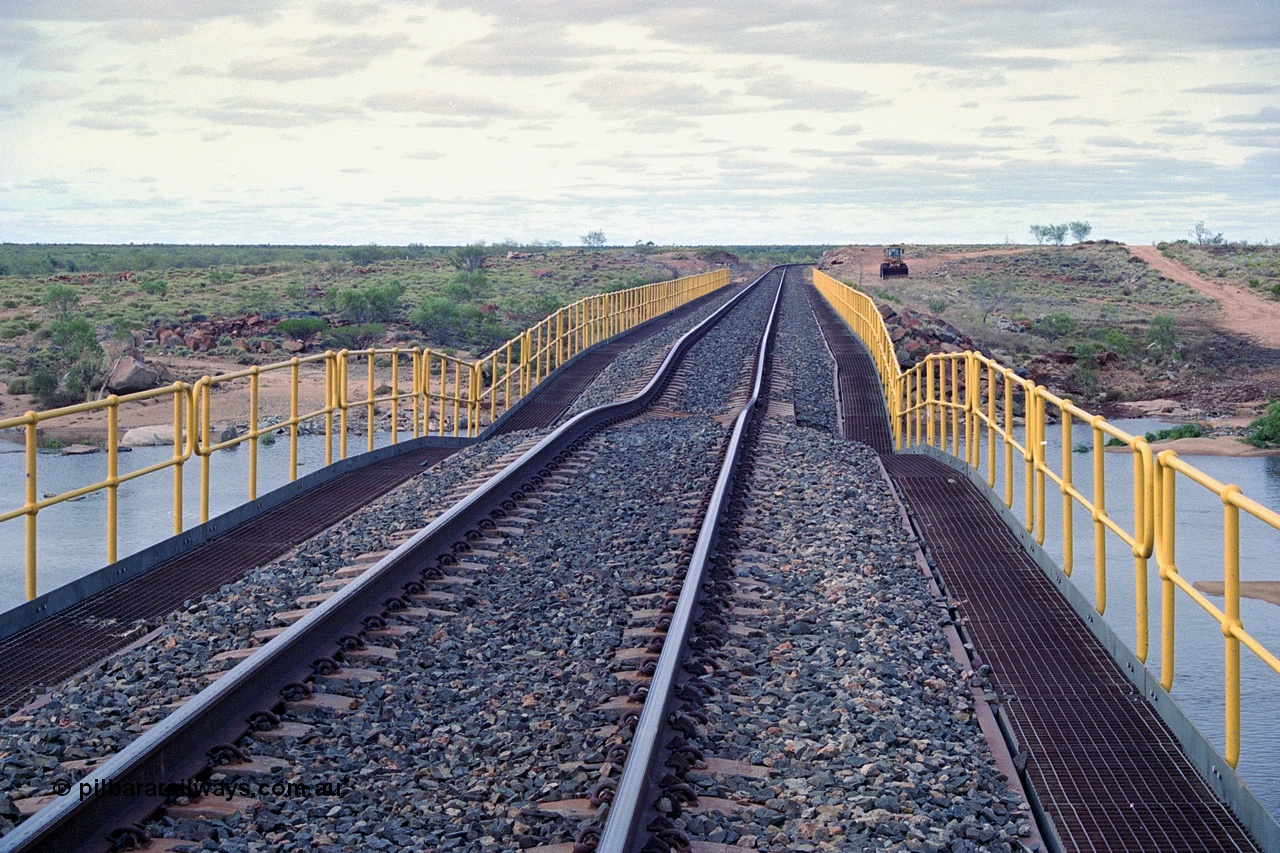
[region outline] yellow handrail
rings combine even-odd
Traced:
[[[1166,450],[1154,456],[1144,437],[1135,437],[977,352],[931,354],[905,372],[900,368],[888,330],[870,296],[815,269],[814,286],[870,350],[883,387],[897,449],[928,446],[961,459],[995,491],[997,484],[997,453],[1003,457],[1003,503],[1013,509],[1015,453],[1023,466],[1023,516],[1025,529],[1043,546],[1046,532],[1046,482],[1053,484],[1062,497],[1061,535],[1063,572],[1073,573],[1074,509],[1084,509],[1095,527],[1095,609],[1102,614],[1107,606],[1106,534],[1108,530],[1128,546],[1134,558],[1135,654],[1145,664],[1149,651],[1148,562],[1155,555],[1161,582],[1161,682],[1166,692],[1173,688],[1176,650],[1174,627],[1177,589],[1181,591],[1220,625],[1224,639],[1225,759],[1235,768],[1240,756],[1241,644],[1279,675],[1280,659],[1245,630],[1240,611],[1240,511],[1280,532],[1280,515],[1243,495],[1237,485],[1224,485]],[[1176,493],[1178,475],[1219,497],[1223,505],[1224,605],[1221,611],[1179,574],[1174,557],[1177,536]],[[1115,438],[1130,458],[1133,472],[1133,519],[1128,525],[1108,511],[1105,492],[1106,440]],[[1072,425],[1087,422],[1092,432],[1092,499],[1076,487]],[[1046,457],[1047,429],[1054,420],[1060,424],[1062,447],[1060,471]]]
[[[0,420],[0,430],[20,427],[25,430],[25,500],[20,507],[0,513],[0,522],[25,517],[25,595],[29,601],[37,596],[37,516],[42,509],[101,490],[107,491],[106,557],[109,564],[117,561],[118,491],[120,484],[173,467],[173,531],[179,535],[185,528],[183,513],[183,464],[194,455],[200,458],[200,522],[209,521],[213,453],[248,444],[247,500],[258,495],[259,442],[262,436],[288,429],[290,441],[289,479],[297,479],[300,428],[309,421],[323,419],[326,466],[334,462],[334,438],[338,438],[338,458],[347,458],[350,410],[364,411],[367,450],[374,449],[379,407],[390,409],[390,443],[400,442],[400,412],[406,407],[415,437],[431,434],[474,437],[567,360],[590,346],[730,283],[729,270],[720,270],[588,297],[562,308],[476,362],[435,350],[383,348],[322,353],[199,379],[192,385],[180,382],[161,388]],[[88,413],[105,413],[107,474],[103,480],[42,499],[38,493],[39,426],[55,419]],[[122,475],[118,473],[119,409],[166,396],[173,397],[174,449],[171,458]],[[288,371],[289,417],[264,423],[258,399],[262,375]],[[234,383],[249,384],[247,412],[214,411],[215,391]],[[303,376],[324,379],[320,392],[305,400]],[[224,435],[215,435],[215,423],[248,423],[244,434],[231,427]],[[351,365],[363,379],[364,392],[352,392]]]

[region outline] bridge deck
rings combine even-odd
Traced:
[[[186,600],[197,599],[243,577],[246,572],[277,557],[453,453],[459,447],[424,447],[342,474],[153,567],[0,640],[0,712],[29,699],[45,685],[52,686],[137,639],[126,630],[140,620],[155,619],[175,610]],[[510,418],[500,419],[495,433],[550,427],[620,351],[642,341],[721,296],[717,291],[632,329],[586,353],[545,379]]]
[[[1259,849],[1231,811],[1217,799],[1182,752],[1174,736],[1020,544],[975,486],[939,461],[918,454],[893,454],[885,408],[871,355],[815,291],[809,289],[820,325],[836,360],[844,436],[865,441],[877,450],[904,500],[953,601],[957,601],[975,650],[992,669],[995,688],[1007,698],[1002,705],[1026,762],[1026,772],[1066,851],[1238,851]]]

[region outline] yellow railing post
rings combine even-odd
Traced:
[[[1073,473],[1074,449],[1072,441],[1072,414],[1064,409],[1061,422],[1062,434],[1062,475],[1061,490],[1063,501],[1063,572],[1068,576],[1072,575],[1074,554],[1073,529],[1073,499],[1071,493],[1073,486]]]
[[[368,364],[367,373],[366,417],[367,451],[371,452],[374,448],[375,442],[374,436],[376,412],[375,394],[376,382],[375,374],[376,362],[376,357],[371,350],[367,357]]]
[[[331,351],[326,351],[325,358],[326,400],[324,412],[325,432],[325,462],[326,466],[333,464],[333,415],[338,403],[337,391],[338,373],[337,359],[336,354]]]
[[[299,431],[298,419],[299,409],[300,360],[296,356],[291,359],[290,380],[290,462],[290,482],[297,479]],[[345,458],[345,413],[344,416],[344,439],[343,454]],[[256,373],[252,380],[257,381]]]
[[[26,470],[25,509],[25,564],[26,600],[33,600],[37,595],[37,514],[38,510],[37,471],[38,448],[37,423],[37,412],[29,411],[25,414],[28,419],[25,431]]]
[[[936,446],[935,441],[936,432],[935,421],[935,363],[933,359],[925,358],[925,376],[926,392],[925,405],[927,434],[926,443],[931,447]]]
[[[1107,582],[1105,525],[1102,519],[1106,512],[1105,452],[1104,435],[1100,425],[1103,419],[1099,416],[1095,416],[1092,422],[1094,455],[1093,476],[1093,507],[1092,518],[1094,522],[1095,540],[1095,609],[1100,614],[1105,613],[1107,602]]]
[[[183,490],[184,492],[183,465],[185,460],[184,447],[192,437],[184,432],[185,420],[190,418],[190,408],[188,395],[176,393],[173,396],[174,422],[173,480],[173,528],[175,536],[181,534],[184,528]]]
[[[1162,586],[1162,605],[1161,620],[1162,638],[1161,661],[1161,685],[1166,692],[1171,692],[1175,675],[1176,606],[1175,601],[1176,586],[1172,577],[1176,570],[1176,472],[1164,464],[1164,455],[1172,451],[1164,451],[1157,457],[1156,474],[1158,488],[1155,523],[1157,527],[1155,542],[1157,549],[1157,564]]]
[[[118,397],[113,394],[107,398],[108,433],[107,446],[107,543],[107,560],[109,564],[117,561],[118,549],[118,491],[119,487],[118,464]]]
[[[1034,464],[1033,468],[1035,491],[1034,499],[1035,513],[1035,535],[1037,544],[1043,545],[1045,540],[1045,503],[1045,458],[1047,442],[1046,412],[1045,401],[1038,386],[1034,395],[1035,429],[1035,439],[1033,447]]]
[[[200,391],[200,409],[201,485],[201,524],[209,521],[210,485],[210,453],[208,449],[211,443],[210,439],[211,423],[211,387],[206,377],[196,384]]]
[[[400,398],[399,391],[399,347],[392,349],[391,358],[391,413],[390,440],[392,445],[398,444],[398,419]]]
[[[248,483],[248,500],[256,500],[257,494],[259,419],[259,367],[255,365],[251,367],[250,386],[249,448]]]
[[[349,369],[347,349],[341,349],[337,355],[338,378],[337,387],[337,395],[339,410],[339,459],[346,459],[348,450],[348,412],[349,404],[348,381]]]
[[[1149,447],[1144,439],[1139,438],[1133,446],[1134,484],[1134,526],[1136,543],[1132,550],[1135,563],[1136,645],[1136,657],[1145,664],[1149,653],[1149,611],[1148,560],[1151,537],[1148,531],[1153,523],[1150,502],[1153,474]]]
[[[1240,715],[1240,642],[1233,631],[1242,625],[1240,610],[1239,543],[1239,509],[1232,499],[1241,492],[1237,485],[1231,484],[1225,487],[1221,496],[1224,508],[1224,619],[1221,626],[1225,645],[1225,722],[1226,760],[1234,768],[1239,760],[1241,728]]]

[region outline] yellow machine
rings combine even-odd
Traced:
[[[903,249],[899,246],[884,248],[884,259],[880,267],[880,277],[884,279],[890,277],[908,275],[908,268],[903,259]]]

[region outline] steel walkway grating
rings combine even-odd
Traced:
[[[867,442],[876,448],[905,501],[961,616],[978,655],[992,667],[994,684],[1026,761],[1026,772],[1067,851],[1252,851],[1259,850],[1245,829],[1198,775],[1167,728],[1025,551],[975,486],[938,461],[921,455],[889,453],[890,445]],[[842,423],[847,438],[870,435],[883,442],[889,433],[882,396],[843,394],[854,382],[841,378]],[[818,319],[836,357],[838,372],[874,376],[874,366],[867,351],[828,307],[829,323]]]

